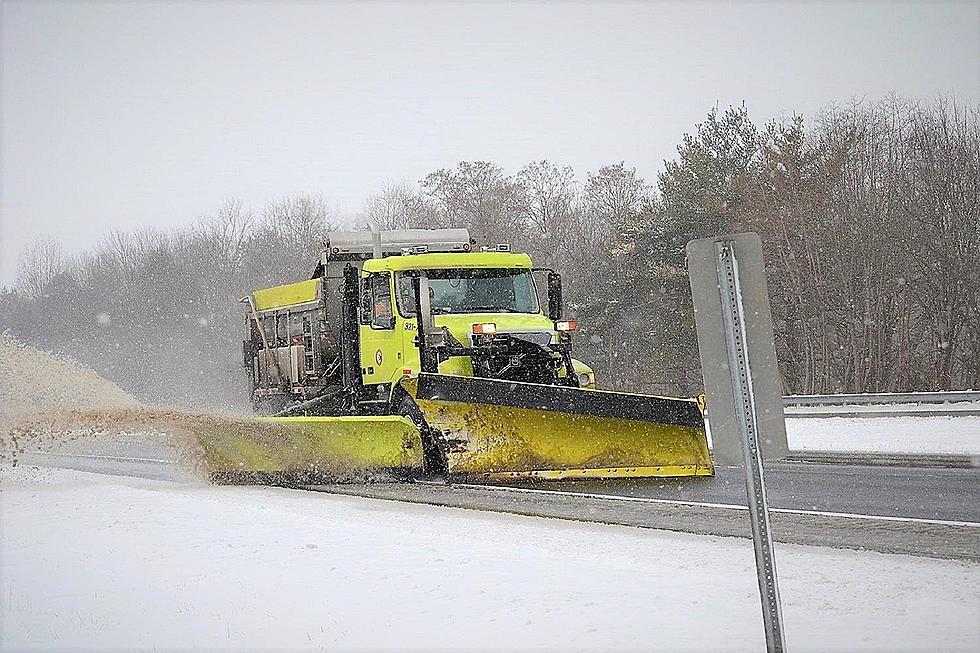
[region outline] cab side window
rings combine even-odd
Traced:
[[[397,276],[398,304],[399,313],[404,317],[414,318],[416,313],[414,288],[412,278],[402,275]]]
[[[392,312],[392,300],[390,286],[390,274],[375,274],[368,278],[367,290],[370,298],[370,323],[372,328],[383,329],[394,329],[394,320]]]

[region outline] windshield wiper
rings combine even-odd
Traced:
[[[473,307],[466,307],[467,312],[518,312],[511,308],[499,306],[477,306]]]

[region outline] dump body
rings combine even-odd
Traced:
[[[272,413],[277,412],[290,402],[303,400],[321,394],[329,376],[328,372],[329,364],[339,356],[337,339],[333,336],[327,310],[323,278],[304,281],[256,291],[250,297],[250,310],[245,319],[248,337],[244,342],[244,358],[253,389],[253,402],[261,412]]]

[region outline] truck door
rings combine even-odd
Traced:
[[[365,385],[373,385],[390,382],[400,370],[401,362],[399,358],[403,335],[396,329],[396,321],[393,309],[391,277],[391,273],[373,273],[363,278],[362,288],[360,338],[361,348],[360,357],[363,380]]]

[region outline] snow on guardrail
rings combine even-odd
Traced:
[[[814,395],[791,395],[783,397],[783,402],[785,407],[826,405],[837,406],[851,406],[893,404],[944,404],[974,402],[980,402],[980,391],[970,390],[960,391],[892,393],[838,394]]]
[[[783,397],[784,412],[787,418],[866,417],[936,417],[940,416],[963,417],[980,417],[980,391],[965,390],[963,391],[936,392],[847,394],[825,395],[792,395]]]

